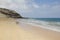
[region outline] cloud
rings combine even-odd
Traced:
[[[40,5],[40,7],[38,9],[34,9],[34,11],[31,12],[34,14],[33,17],[60,17],[59,15],[60,15],[60,5],[55,5],[53,6],[53,5],[47,5],[47,4]],[[34,16],[35,15],[35,16]]]
[[[5,8],[16,10],[20,11],[19,10],[21,11],[19,12],[31,12],[31,10],[35,8],[39,8],[40,7],[36,4],[32,2],[34,1],[30,0],[0,0],[0,7]],[[30,4],[29,5],[29,3],[30,3]]]
[[[33,4],[34,9],[35,8],[39,8],[39,7],[37,4]]]
[[[60,16],[60,3],[58,2],[53,2],[49,4],[44,4],[46,3],[42,4],[39,5],[32,1],[31,1],[29,6],[28,4],[29,8],[29,12],[27,12],[31,14],[26,14],[30,17],[51,17],[49,18],[54,17],[52,18],[56,17],[54,18],[60,18],[59,14]]]
[[[26,6],[25,0],[0,0],[0,7],[12,9],[16,10],[17,9],[23,10],[27,9],[27,4]]]
[[[11,9],[15,10],[22,14],[24,16],[29,17],[60,17],[59,15],[60,13],[59,9],[60,11],[60,3],[58,2],[54,2],[46,4],[47,3],[39,4],[35,2],[33,1],[35,0],[0,0],[0,7]]]

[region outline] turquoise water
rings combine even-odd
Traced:
[[[56,22],[60,22],[60,18],[32,18],[38,20],[49,21]]]
[[[42,28],[51,29],[52,30],[59,31],[60,33],[60,18],[31,18],[27,19],[21,19],[19,20],[25,23],[32,24],[30,25],[35,25],[36,27],[36,25],[40,27],[42,26]]]
[[[33,19],[40,21],[38,22],[42,21],[48,24],[45,25],[55,26],[60,27],[60,18],[35,18]]]

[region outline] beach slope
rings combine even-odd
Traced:
[[[16,20],[11,18],[0,18],[0,40],[60,40],[60,33],[59,32],[55,32],[50,30],[43,29],[38,27],[34,27],[35,26],[27,25],[27,24],[24,24],[23,25],[20,23],[20,25],[16,23]],[[21,26],[20,26],[21,25]],[[24,28],[25,27],[25,28]]]

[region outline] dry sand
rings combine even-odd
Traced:
[[[16,24],[16,20],[10,18],[8,19],[8,18],[0,18],[0,40],[60,40],[60,32],[55,32],[50,30],[43,29],[38,27],[35,27],[30,25],[26,25],[26,24],[21,25],[21,22],[20,25]],[[20,25],[21,25],[21,26]]]

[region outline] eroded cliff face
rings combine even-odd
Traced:
[[[22,16],[16,12],[16,11],[4,8],[0,8],[0,17],[2,13],[4,15],[7,17],[14,18],[22,18]],[[2,15],[2,17],[3,17],[3,16]]]

